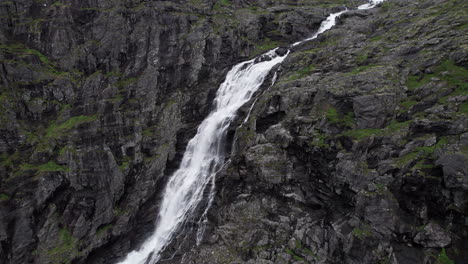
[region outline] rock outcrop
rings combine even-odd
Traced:
[[[342,5],[331,2],[325,6],[316,6],[314,1],[286,4],[276,1],[171,1],[107,0],[87,1],[13,0],[0,3],[1,125],[0,142],[0,263],[109,263],[136,247],[153,228],[160,192],[166,178],[177,166],[186,144],[200,122],[209,112],[215,91],[228,69],[238,61],[247,59],[282,43],[289,43],[313,32],[330,11]]]

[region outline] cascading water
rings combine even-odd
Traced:
[[[203,193],[210,182],[214,184],[214,177],[223,164],[225,157],[223,144],[230,124],[235,117],[237,110],[248,101],[259,88],[272,68],[283,61],[287,56],[289,52],[282,56],[278,55],[275,48],[261,56],[266,59],[259,62],[255,59],[240,63],[234,66],[228,73],[225,80],[221,85],[217,93],[214,103],[214,109],[198,128],[197,133],[189,142],[181,163],[180,167],[171,177],[164,192],[155,231],[143,244],[140,249],[129,253],[121,264],[153,264],[159,260],[161,251],[172,239],[174,234],[184,223],[187,217],[194,212],[199,204],[203,199]],[[299,42],[292,44],[292,46],[317,38],[320,34],[333,27],[336,23],[336,18],[347,10],[331,14],[323,21],[318,31],[311,37]],[[361,6],[357,9],[370,9],[384,0],[373,0],[369,3]],[[210,193],[212,199],[215,188],[211,188]]]

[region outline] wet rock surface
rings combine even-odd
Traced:
[[[87,1],[14,0],[0,2],[0,124],[0,263],[111,263],[139,245],[154,227],[161,191],[168,176],[176,169],[188,141],[195,132],[197,126],[210,110],[215,91],[229,68],[237,62],[251,58],[283,43],[290,43],[312,33],[331,10],[341,4],[329,0],[325,6],[317,6],[315,1],[285,4],[280,1],[169,1],[109,0]]]
[[[428,0],[420,1],[390,0],[373,10],[348,12],[341,17],[337,27],[314,40],[297,46],[278,70],[277,83],[260,94],[247,122],[238,128],[242,121],[234,122],[231,163],[218,175],[216,201],[209,212],[207,229],[201,245],[194,248],[195,220],[189,219],[185,236],[175,240],[164,253],[162,263],[447,263],[446,257],[462,264],[467,261],[468,233],[467,118],[467,37],[465,3],[460,0]],[[311,34],[330,12],[342,9],[341,1],[128,1],[44,1],[17,0],[0,4],[1,121],[0,146],[0,263],[112,263],[138,246],[153,229],[161,191],[168,176],[176,169],[188,141],[203,118],[208,114],[217,87],[230,67],[274,47],[292,43]],[[240,111],[240,120],[244,120],[249,105]]]

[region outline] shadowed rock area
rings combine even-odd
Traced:
[[[183,234],[166,249],[162,263],[466,263],[468,243],[468,86],[467,6],[464,0],[390,0],[371,10],[348,12],[341,17],[336,27],[313,40],[296,47],[278,70],[278,80],[274,86],[265,85],[246,123],[239,127],[254,101],[242,108],[231,134],[231,163],[218,175],[216,199],[209,212],[207,230],[200,246],[194,247],[194,224],[190,220]],[[188,141],[211,108],[214,94],[231,66],[277,46],[283,46],[311,35],[328,14],[363,2],[331,0],[292,1],[220,1],[60,0],[14,0],[0,2],[0,263],[113,263],[137,247],[153,230],[162,188],[168,177],[177,167]]]

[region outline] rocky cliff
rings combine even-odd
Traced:
[[[373,10],[349,12],[342,16],[336,28],[297,48],[277,70],[279,78],[273,87],[264,86],[247,122],[239,127],[253,101],[241,111],[239,121],[233,126],[231,163],[218,176],[215,203],[211,209],[205,239],[199,247],[193,247],[193,239],[177,240],[166,250],[164,263],[451,263],[465,263],[468,259],[468,210],[467,25],[466,3],[462,0],[428,0],[420,1],[390,0]],[[13,0],[0,3],[1,122],[0,145],[0,263],[112,263],[140,244],[153,228],[161,190],[168,176],[177,166],[186,144],[210,109],[214,93],[231,65],[274,47],[294,42],[311,34],[329,13],[360,2],[337,1],[218,1],[62,0]]]

